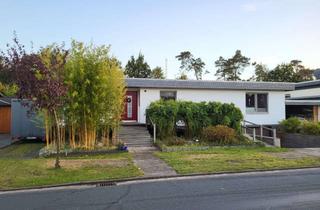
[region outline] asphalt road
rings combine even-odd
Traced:
[[[0,193],[0,209],[60,209],[136,209],[140,210],[149,209],[153,210],[164,209],[195,209],[199,210],[208,209],[312,209],[320,209],[320,169],[308,169],[308,170],[271,172],[263,173],[253,173],[237,175],[225,175],[177,179],[165,180],[121,183],[115,186],[95,187],[97,186],[85,186],[74,189],[56,189],[27,192],[22,192]]]

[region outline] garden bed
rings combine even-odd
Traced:
[[[122,153],[129,152],[126,150],[120,150],[120,149],[116,147],[112,147],[106,148],[107,147],[103,147],[99,148],[96,148],[92,150],[87,150],[78,148],[76,149],[67,148],[63,149],[60,150],[60,155],[65,157],[72,156],[91,155],[101,155],[105,154]],[[56,156],[56,151],[54,148],[50,148],[44,147],[39,151],[39,157],[52,157]]]
[[[281,141],[281,147],[290,148],[316,148],[320,147],[320,136],[313,135],[309,135],[294,133],[284,133],[286,134],[282,134]]]

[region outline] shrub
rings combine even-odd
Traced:
[[[219,125],[215,126],[211,126],[204,128],[201,135],[204,140],[212,143],[223,144],[232,144],[237,143],[236,134],[235,130],[224,125]]]
[[[301,127],[302,121],[295,117],[291,117],[285,120],[282,120],[280,123],[280,129],[285,132],[290,133],[298,133],[300,131]]]
[[[241,122],[243,118],[242,111],[238,108],[232,103],[231,104],[216,102],[208,102],[206,105],[206,111],[210,120],[210,125],[225,125],[229,127],[233,128],[238,132],[240,132],[241,126]]]
[[[186,126],[186,131],[185,135],[189,138],[191,138],[200,134],[203,127],[205,127],[209,125],[209,121],[210,121],[207,115],[206,110],[202,107],[206,104],[204,103],[197,103],[186,101],[180,101],[176,102],[178,104],[178,108],[177,117],[175,121],[177,121],[177,119],[181,119],[185,122]]]
[[[282,121],[280,123],[280,129],[285,132],[290,133],[300,133],[308,135],[320,135],[320,123],[312,122],[304,120],[305,121],[299,120],[299,119],[295,117],[292,117]]]
[[[147,119],[152,119],[152,121],[156,124],[157,132],[157,136],[161,139],[168,137],[173,136],[175,131],[175,125],[178,109],[178,105],[175,101],[171,100],[166,101],[160,100],[159,101],[151,103],[149,107],[146,111]]]
[[[301,128],[301,132],[302,134],[313,135],[320,135],[320,124],[318,123],[306,121],[305,120],[302,124]]]

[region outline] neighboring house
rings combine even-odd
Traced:
[[[12,99],[11,101],[11,105],[12,115],[11,113],[12,122],[11,135],[13,139],[30,138],[44,138],[45,134],[43,118],[38,114],[33,113],[35,112],[30,112],[30,109],[26,106],[21,103],[21,100],[17,99]],[[26,103],[26,101],[23,102]]]
[[[10,134],[11,130],[11,98],[5,97],[0,97],[0,134]]]
[[[225,103],[233,103],[241,109],[245,120],[258,124],[271,125],[277,124],[286,117],[285,102],[285,92],[294,90],[294,83],[260,82],[225,81],[170,80],[166,79],[150,79],[126,78],[127,88],[125,110],[123,117],[123,121],[131,121],[145,124],[146,120],[145,112],[151,102],[161,99],[185,100],[197,102],[206,101],[213,101]]]
[[[286,102],[287,118],[293,116],[315,121],[320,123],[320,80],[313,80],[315,81],[310,81],[298,83],[295,86],[295,90],[286,93]]]
[[[36,137],[43,138],[44,134],[43,123],[41,117],[35,114],[29,113],[29,109],[21,104],[20,100],[8,97],[0,97],[0,134],[10,134],[13,139],[17,139],[29,137]]]

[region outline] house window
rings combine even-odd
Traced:
[[[247,113],[264,112],[268,112],[268,94],[266,93],[246,93],[246,111]]]
[[[176,100],[176,91],[160,91],[160,98],[164,100]]]

